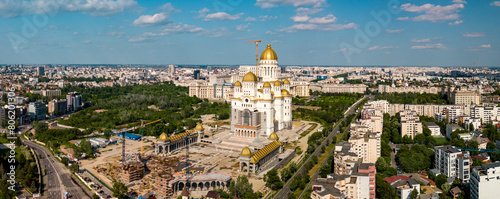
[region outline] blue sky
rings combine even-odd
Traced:
[[[346,1],[308,0],[217,0],[190,1],[88,0],[28,0],[24,1],[0,0],[0,64],[229,64],[254,64],[255,45],[243,42],[261,39],[260,53],[267,42],[271,43],[278,55],[280,64],[286,65],[427,66],[500,66],[500,1],[487,0],[477,1],[449,0],[422,1],[416,0],[387,0],[383,1],[353,0]]]

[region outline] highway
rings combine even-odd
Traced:
[[[274,198],[279,199],[284,199],[288,198],[289,194],[291,194],[290,184],[292,180],[291,179],[295,178],[296,175],[306,173],[305,169],[304,164],[303,164],[286,183],[280,191],[276,194]],[[338,124],[322,143],[321,143],[311,155],[306,162],[311,161],[313,155],[315,155],[319,157],[321,154],[321,148],[322,146],[326,146],[326,142],[329,142],[335,136],[337,136],[338,126]],[[356,103],[351,106],[347,114],[345,114],[341,121],[336,122],[338,123],[342,123],[340,122],[345,121],[347,116],[354,113],[356,111],[356,107],[366,98],[369,97],[367,98],[373,99],[373,97],[371,96],[364,96],[363,98]],[[314,180],[313,178],[317,177],[318,171],[313,177],[310,181]],[[324,160],[326,161],[328,158]]]
[[[42,173],[44,174],[44,194],[42,198],[46,198],[50,199],[55,198],[63,198],[63,193],[67,192],[71,199],[91,199],[91,192],[86,189],[83,184],[78,181],[62,163],[58,162],[46,148],[27,140],[23,140],[23,144],[31,148],[35,151],[36,155],[40,155],[40,161]],[[46,168],[46,173],[43,172]]]

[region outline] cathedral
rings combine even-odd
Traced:
[[[261,53],[259,64],[255,69],[255,73],[251,71],[247,72],[243,77],[241,82],[237,80],[234,84],[234,95],[231,101],[231,132],[237,136],[257,138],[257,137],[268,138],[273,132],[292,127],[292,98],[290,94],[290,82],[286,78],[283,82],[278,79],[280,72],[280,68],[278,65],[278,58],[276,52],[272,49],[269,43],[266,49]]]

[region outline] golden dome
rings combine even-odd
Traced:
[[[287,79],[285,79],[284,82],[284,84],[290,84],[290,81]]]
[[[278,58],[276,52],[272,49],[270,44],[267,44],[267,48],[261,53],[260,60],[278,60]]]
[[[195,128],[195,130],[201,130],[199,131],[204,130],[203,126],[199,123],[198,123]]]
[[[247,147],[243,148],[240,154],[240,156],[247,156],[247,157],[252,155],[252,154],[251,150]]]
[[[273,133],[272,132],[268,138],[270,140],[279,140],[279,139],[278,135],[274,132]]]
[[[276,86],[281,86],[281,82],[279,81],[275,81],[274,84]]]
[[[235,87],[241,87],[242,85],[240,81],[236,81],[234,84]]]
[[[245,74],[242,81],[245,82],[254,82],[258,81],[258,77],[253,73],[251,72],[249,72]]]
[[[290,96],[290,94],[286,89],[282,89],[282,96],[286,96],[284,97],[289,96]]]
[[[168,135],[166,133],[162,133],[159,137],[159,141],[160,140],[164,141],[168,139]]]
[[[263,86],[263,88],[271,88],[271,84],[269,82],[265,82]]]

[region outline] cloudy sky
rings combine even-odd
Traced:
[[[254,64],[255,45],[243,42],[262,39],[261,52],[266,43],[270,43],[278,55],[280,64],[293,65],[365,65],[398,66],[402,65],[445,66],[500,66],[500,1],[486,0],[477,1],[447,0],[422,1],[418,0],[390,0],[376,1],[360,0],[338,1],[316,0],[201,0],[155,1],[121,0],[0,0],[0,64],[218,64]]]

